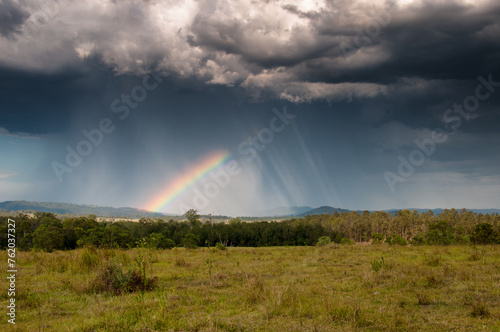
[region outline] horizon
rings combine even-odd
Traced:
[[[456,206],[468,209],[497,209],[500,195],[500,46],[500,2],[491,0],[448,0],[437,3],[418,0],[333,2],[283,1],[264,3],[251,1],[185,2],[172,5],[163,2],[119,3],[97,0],[80,4],[34,0],[27,3],[9,1],[0,3],[0,99],[0,201],[47,201],[115,207],[132,207],[179,215],[192,208],[204,214],[243,216],[279,208],[328,206],[359,211],[399,210],[412,206],[434,209]]]
[[[372,210],[362,209],[348,209],[327,205],[315,207],[305,206],[278,207],[269,209],[253,215],[233,215],[225,213],[219,213],[215,214],[211,213],[204,213],[200,214],[201,217],[212,216],[217,217],[217,216],[234,218],[245,217],[255,218],[276,217],[289,217],[307,215],[308,212],[323,208],[330,208],[340,210],[345,210],[348,212],[362,212],[367,211],[371,213],[376,212],[391,212],[403,210],[410,210],[408,211],[421,210],[431,211],[438,210],[453,210],[460,211],[464,209],[468,211],[481,210],[492,210],[492,213],[500,213],[500,208],[475,208],[453,207],[435,207],[429,208],[425,207],[417,208],[413,207],[390,209],[376,209]],[[170,216],[181,217],[185,214],[174,214],[151,210],[146,210],[131,206],[103,206],[92,204],[82,204],[63,202],[54,202],[28,201],[22,200],[20,201],[6,201],[0,202],[0,204],[12,202],[21,202],[43,204],[73,204],[79,206],[83,206],[97,208],[128,209],[132,209],[148,213],[158,213],[164,216]],[[300,208],[309,208],[303,212],[298,212],[294,214],[271,214],[271,211],[276,210],[290,210],[297,209]],[[20,211],[19,209],[15,211]],[[268,214],[263,214],[267,212]]]

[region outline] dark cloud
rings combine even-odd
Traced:
[[[496,72],[500,51],[499,33],[500,5],[497,1],[464,2],[451,0],[442,2],[416,1],[409,4],[399,4],[393,1],[380,2],[340,1],[311,4],[288,2],[222,2],[215,4],[206,1],[178,4],[158,2],[134,3],[112,3],[97,14],[90,3],[99,4],[104,0],[93,0],[87,5],[71,6],[59,3],[55,16],[37,31],[37,38],[31,44],[15,45],[23,52],[21,56],[13,57],[6,54],[0,60],[7,65],[30,67],[40,70],[60,69],[68,65],[77,67],[89,57],[95,57],[119,73],[145,73],[152,67],[185,77],[193,77],[210,84],[240,85],[248,89],[259,100],[266,96],[300,102],[322,99],[329,100],[350,99],[354,97],[373,97],[387,92],[387,87],[405,83],[405,78],[416,78],[424,80],[471,80],[480,74]],[[18,19],[16,24],[21,26],[23,21]],[[367,84],[381,85],[376,87]]]
[[[456,130],[443,122],[444,112],[474,93],[480,75],[500,82],[500,3],[496,1],[386,1],[191,1],[114,1],[56,2],[48,13],[40,0],[21,2],[3,1],[0,28],[0,146],[15,157],[10,141],[29,138],[29,152],[43,152],[43,159],[29,177],[9,164],[0,164],[2,174],[17,174],[16,179],[55,178],[49,163],[66,158],[66,145],[75,146],[83,138],[81,130],[94,128],[103,117],[110,117],[117,128],[70,177],[59,192],[63,197],[84,186],[85,200],[98,190],[109,204],[132,205],[159,190],[210,151],[227,150],[237,160],[239,144],[269,125],[273,108],[287,107],[298,119],[273,139],[259,155],[259,162],[248,166],[237,190],[225,192],[227,206],[241,207],[258,195],[264,204],[335,205],[351,208],[391,208],[400,197],[415,206],[427,204],[425,198],[441,199],[426,193],[447,185],[454,193],[470,187],[478,200],[499,194],[498,164],[500,87],[488,97],[468,121],[464,119]],[[415,139],[427,139],[436,128],[442,128],[450,135],[406,183],[422,184],[422,190],[401,184],[397,197],[391,196],[383,176],[385,171],[397,171],[400,155],[406,157],[416,149]],[[152,72],[170,75],[122,122],[110,109],[111,103],[141,84],[143,76]],[[36,12],[45,18],[43,24],[31,24]],[[34,142],[33,136],[49,145],[44,152]],[[49,134],[58,144],[46,143]],[[465,202],[466,196],[455,196]]]
[[[30,16],[29,12],[24,8],[22,6],[19,2],[11,0],[3,0],[0,3],[0,35],[1,35],[7,38],[12,38],[16,34],[21,33],[20,28],[23,24]]]

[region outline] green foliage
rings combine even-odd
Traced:
[[[371,237],[373,239],[372,244],[379,244],[383,242],[384,236],[382,234],[378,233],[373,233]]]
[[[426,237],[424,233],[418,233],[411,239],[410,243],[413,245],[424,245],[426,242]]]
[[[193,209],[189,209],[184,215],[184,216],[188,221],[190,223],[191,227],[197,227],[201,226],[201,222],[199,220],[200,216],[197,211],[198,210]]]
[[[161,248],[166,249],[171,249],[175,247],[176,246],[175,242],[171,239],[167,239],[169,238],[165,239],[163,243],[163,247]]]
[[[226,246],[223,244],[219,242],[217,242],[215,246],[218,249],[222,251],[227,250]]]
[[[91,290],[98,293],[103,292],[111,293],[115,295],[139,291],[144,291],[153,289],[156,283],[156,279],[147,279],[145,275],[145,265],[142,269],[142,265],[138,268],[130,267],[126,271],[122,265],[114,261],[108,261],[99,268],[97,278],[92,283]]]
[[[443,220],[437,222],[429,224],[429,231],[427,235],[427,243],[432,244],[437,244],[448,245],[454,242],[455,240],[453,229],[449,223]]]
[[[348,238],[344,238],[346,237],[342,238],[340,244],[349,245],[354,245],[355,243],[355,242]]]
[[[326,236],[323,236],[319,238],[317,242],[317,246],[321,246],[319,247],[325,246],[331,243],[331,241],[330,237]]]
[[[377,273],[378,273],[380,269],[384,267],[385,263],[384,259],[385,258],[381,257],[381,260],[375,260],[371,261],[371,266],[373,271]]]
[[[41,225],[37,228],[33,234],[33,248],[36,250],[41,250],[49,252],[56,250],[60,250],[64,249],[64,245],[63,238],[64,234],[61,226],[54,225],[51,223],[46,223]]]
[[[243,221],[239,218],[232,218],[234,219],[230,219],[228,223],[231,225],[234,224],[238,224],[242,222]]]
[[[395,234],[393,234],[386,237],[386,243],[390,244],[391,245],[402,245],[404,246],[408,244],[407,240],[400,236]]]
[[[470,237],[470,241],[475,244],[491,244],[500,243],[500,233],[494,230],[492,225],[487,223],[482,223],[477,225],[476,225]]]
[[[143,247],[146,247],[150,249],[170,249],[174,247],[175,247],[175,242],[171,239],[167,239],[163,234],[159,233],[151,233],[147,236],[149,237],[144,238],[145,246]]]
[[[19,250],[37,250],[50,251],[89,246],[100,248],[124,248],[141,247],[153,249],[166,249],[178,246],[196,247],[202,244],[213,248],[218,241],[235,247],[240,246],[254,247],[263,246],[297,246],[322,245],[320,238],[327,237],[336,243],[351,244],[355,241],[366,241],[369,237],[373,239],[372,244],[381,243],[385,237],[387,243],[406,245],[406,239],[411,239],[412,245],[447,244],[463,244],[472,243],[479,244],[500,243],[499,228],[500,216],[496,214],[489,215],[475,214],[467,211],[445,210],[438,216],[434,216],[432,212],[419,214],[408,210],[399,211],[395,217],[388,213],[379,211],[371,213],[366,211],[361,214],[353,212],[329,215],[313,216],[276,222],[261,221],[257,222],[242,222],[239,218],[231,219],[228,224],[216,222],[201,224],[197,210],[190,210],[185,215],[188,221],[181,221],[141,218],[139,222],[126,221],[108,222],[97,222],[94,216],[59,219],[52,213],[36,212],[33,217],[23,214],[13,217],[16,221],[16,242]],[[4,250],[7,246],[7,217],[0,217],[0,248]]]
[[[198,244],[199,240],[198,236],[190,232],[185,235],[182,241],[184,247],[188,249],[194,249],[198,248]]]
[[[97,254],[97,250],[93,247],[89,246],[83,249],[81,253],[80,259],[80,263],[82,267],[86,270],[90,270],[98,266],[99,262],[99,258]]]

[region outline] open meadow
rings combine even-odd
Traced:
[[[332,244],[321,247],[289,247],[231,248],[220,250],[215,248],[156,250],[140,248],[127,250],[86,248],[68,251],[44,252],[17,252],[18,270],[16,285],[16,325],[8,324],[4,314],[0,330],[25,331],[283,331],[348,331],[355,330],[414,331],[418,330],[437,331],[500,331],[500,246],[434,246],[344,245]],[[1,278],[0,288],[8,290],[7,278]],[[1,302],[7,302],[7,291],[1,291]],[[7,255],[3,251],[2,259],[7,262]]]

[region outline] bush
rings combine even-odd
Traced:
[[[476,226],[472,233],[470,237],[470,241],[475,244],[491,244],[500,243],[500,234],[495,230],[494,230],[492,225],[487,223],[481,223]]]
[[[355,243],[355,242],[348,238],[344,238],[346,237],[342,238],[340,242],[341,244],[350,245],[354,245]]]
[[[223,250],[227,250],[226,246],[219,242],[217,242],[215,246],[216,248],[223,251]]]
[[[124,272],[122,266],[110,260],[99,269],[99,274],[92,284],[92,290],[95,292],[108,292],[117,295],[138,291],[144,291],[153,289],[156,283],[156,278],[148,279],[143,272],[136,268],[129,268],[128,271]]]
[[[375,233],[373,234],[372,234],[371,238],[373,239],[372,244],[379,244],[383,242],[383,235],[379,233]]]
[[[391,245],[406,245],[408,244],[407,240],[400,236],[395,234],[394,234],[387,236],[386,241],[386,243],[387,243]]]
[[[63,243],[64,234],[61,226],[43,224],[36,228],[33,234],[33,248],[36,250],[41,250],[51,252],[55,250],[59,250],[64,249],[64,241]]]
[[[331,241],[330,237],[326,236],[323,236],[319,238],[317,242],[317,246],[321,246],[320,247],[327,245],[331,243]]]
[[[198,246],[199,238],[194,234],[192,233],[188,233],[184,236],[183,241],[183,246],[188,249],[194,249],[198,248]]]
[[[175,247],[176,245],[176,243],[171,239],[167,239],[169,238],[165,239],[163,246],[164,249],[171,249]]]
[[[175,242],[171,239],[167,239],[163,234],[159,233],[150,233],[148,237],[147,238],[143,238],[144,245],[140,245],[138,246],[145,247],[152,249],[170,249],[174,247],[175,247]]]
[[[448,245],[454,242],[455,240],[454,236],[453,229],[449,224],[449,223],[443,220],[441,220],[435,223],[431,223],[429,226],[429,230],[427,236],[427,242],[430,244],[437,244]]]
[[[425,234],[421,233],[419,233],[414,236],[410,242],[413,245],[424,245],[426,242]]]
[[[384,267],[385,262],[383,256],[380,261],[375,260],[371,262],[372,270],[377,273],[378,273],[380,269]]]

